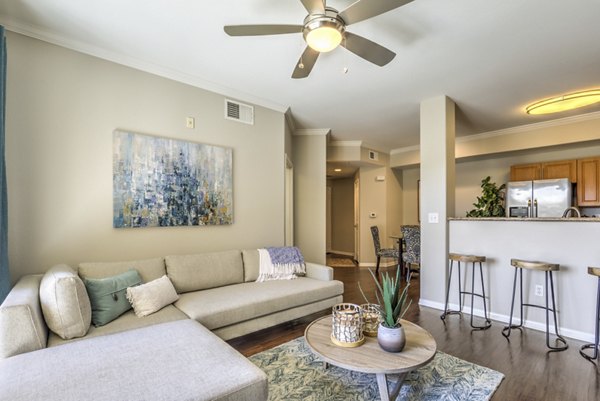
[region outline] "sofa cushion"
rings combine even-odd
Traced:
[[[244,273],[241,252],[238,250],[215,252],[191,255],[184,255],[168,256],[165,258],[168,278],[170,278],[178,293],[182,293],[224,286],[233,284],[242,283],[244,278]]]
[[[259,275],[260,271],[260,262],[258,249],[253,249],[249,250],[242,250],[242,254],[244,267],[244,282],[251,282],[256,281]]]
[[[161,277],[166,274],[164,258],[156,258],[150,259],[120,262],[92,262],[80,263],[78,272],[83,279],[90,278],[95,279],[108,277],[123,273],[131,269],[136,269],[144,282],[148,282]]]
[[[267,400],[267,386],[266,375],[258,368],[211,332],[197,323],[188,319],[75,342],[66,346],[49,348],[0,361],[0,380],[1,398],[13,401],[36,401],[73,400],[106,401],[122,400],[135,401],[181,400],[196,401],[210,400],[229,401]]]
[[[67,339],[84,336],[90,327],[91,317],[91,306],[85,286],[75,271],[67,265],[57,265],[48,270],[42,278],[39,289],[41,306],[47,326],[54,332],[62,338]]]
[[[142,283],[141,277],[136,270],[132,269],[128,271],[114,276],[100,279],[85,279],[85,284],[90,298],[92,309],[92,323],[96,326],[101,326],[110,322],[127,311],[132,307],[126,296],[127,287],[133,287]]]
[[[239,322],[251,319],[294,307],[299,306],[334,297],[343,293],[343,284],[339,281],[323,281],[307,278],[299,278],[292,280],[285,280],[261,282],[252,282],[205,290],[180,295],[180,299],[174,304],[187,315],[212,330]]]
[[[137,317],[143,317],[153,313],[174,302],[179,298],[169,278],[166,275],[160,278],[139,286],[127,288],[127,297],[133,308]]]
[[[150,326],[158,324],[181,320],[189,320],[188,316],[173,305],[168,305],[157,312],[141,318],[137,317],[133,310],[129,310],[108,324],[100,327],[90,326],[88,333],[85,337],[68,340],[62,339],[53,333],[49,333],[47,344],[48,348],[72,342],[121,332]]]
[[[11,290],[0,307],[0,358],[6,358],[23,353],[45,348],[48,336],[48,330],[44,320],[39,299],[39,288],[43,275],[28,275],[21,278]]]

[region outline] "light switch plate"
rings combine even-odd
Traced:
[[[187,117],[186,120],[186,127],[191,129],[195,128],[195,119],[192,117]]]

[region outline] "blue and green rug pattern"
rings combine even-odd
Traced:
[[[248,358],[267,374],[269,383],[269,401],[375,401],[380,399],[375,375],[355,372],[333,366],[325,370],[322,361],[314,355],[302,337]],[[489,400],[505,376],[502,373],[471,363],[438,351],[431,363],[409,374],[402,388],[398,400],[409,401],[484,401]]]

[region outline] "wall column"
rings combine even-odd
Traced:
[[[299,247],[306,261],[316,263],[325,264],[326,254],[326,168],[327,136],[330,130],[298,130],[294,133],[293,142],[294,182],[294,237],[295,245]]]
[[[445,295],[446,270],[448,254],[449,233],[447,217],[454,217],[455,179],[455,104],[448,96],[443,95],[422,101],[420,109],[420,150],[421,154],[420,181],[421,255],[420,294],[420,304],[436,307],[443,306]]]

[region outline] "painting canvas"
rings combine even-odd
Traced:
[[[120,131],[113,132],[113,224],[114,228],[131,227],[181,226],[221,225],[233,223],[232,203],[232,150],[228,148]]]

